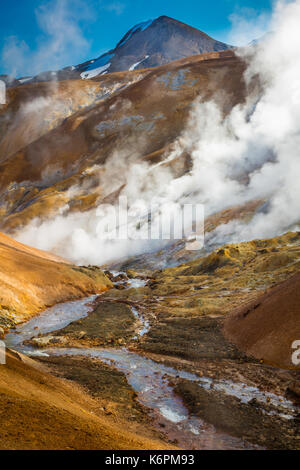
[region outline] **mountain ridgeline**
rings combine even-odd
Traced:
[[[26,83],[59,80],[89,79],[109,73],[149,68],[160,66],[179,59],[210,52],[218,52],[233,48],[232,46],[216,40],[199,30],[186,24],[166,16],[161,16],[155,19],[139,23],[130,29],[118,43],[114,49],[108,51],[95,59],[89,60],[81,64],[69,66],[57,71],[44,71],[34,77],[24,77],[17,80],[11,77],[0,76],[9,86],[22,85]]]
[[[166,16],[162,16],[154,20],[150,20],[139,24],[130,29],[121,40],[114,49],[104,54],[99,58],[94,61],[77,66],[77,70],[81,72],[84,78],[88,78],[98,68],[104,68],[99,73],[115,72],[128,70],[150,68],[166,64],[172,61],[191,56],[209,52],[216,52],[229,49],[231,46],[215,40],[197,29]]]

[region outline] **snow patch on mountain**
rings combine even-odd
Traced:
[[[132,65],[129,69],[130,71],[134,70],[137,66],[150,57],[148,56],[150,55],[146,55],[142,60]]]
[[[105,65],[104,66],[93,69],[89,71],[86,71],[82,73],[80,75],[82,79],[89,79],[97,76],[101,74],[106,73],[107,69],[111,66],[111,63],[109,63]]]
[[[104,72],[110,67],[111,63],[109,61],[116,55],[114,54],[106,54],[95,60],[92,60],[88,66],[86,68],[81,74],[81,78],[83,79],[87,79],[92,78]]]
[[[17,80],[22,84],[23,84],[31,80],[32,80],[33,77],[28,77],[24,78],[21,78]]]

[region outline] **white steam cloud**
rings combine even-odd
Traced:
[[[257,96],[249,96],[246,104],[236,106],[225,119],[214,101],[203,103],[199,98],[194,104],[187,128],[179,138],[168,160],[172,160],[184,152],[189,152],[193,159],[191,172],[175,179],[171,170],[159,164],[154,167],[139,163],[135,157],[129,161],[117,154],[107,161],[105,177],[110,183],[121,175],[125,185],[122,194],[127,196],[131,209],[143,201],[151,201],[160,206],[163,213],[167,215],[170,208],[179,203],[189,202],[205,204],[206,216],[237,204],[260,199],[268,201],[264,211],[258,212],[249,223],[234,221],[218,227],[210,236],[210,242],[223,243],[229,241],[237,242],[262,237],[272,237],[298,225],[300,219],[300,54],[300,0],[287,3],[282,1],[276,4],[271,23],[272,34],[254,48],[245,48],[239,52],[249,64],[245,76],[248,83],[258,74],[264,90]],[[100,264],[156,248],[157,244],[149,246],[149,241],[124,240],[120,241],[103,240],[103,226],[110,221],[109,209],[101,208],[84,214],[61,215],[53,220],[43,222],[35,221],[26,228],[19,237],[21,241],[41,248],[51,250],[78,263]],[[123,168],[119,165],[123,159]]]
[[[103,8],[108,11],[111,12],[112,12],[119,16],[120,15],[123,13],[126,7],[126,5],[122,2],[116,1],[115,1],[108,3],[106,2],[103,4]]]
[[[227,44],[233,44],[237,46],[245,46],[261,38],[270,31],[271,15],[268,11],[257,12],[255,9],[249,8],[239,8],[229,16],[232,27],[230,32],[226,40]]]
[[[78,22],[78,15],[81,21],[91,21],[93,17],[92,13],[83,0],[52,0],[47,3],[38,7],[35,11],[36,20],[41,32],[41,36],[35,48],[31,49],[27,43],[15,36],[9,37],[6,42],[2,51],[2,64],[8,74],[12,76],[22,76],[26,75],[33,76],[45,70],[56,70],[69,64],[70,59],[79,61],[85,58],[90,48],[89,42],[84,35],[83,31]]]

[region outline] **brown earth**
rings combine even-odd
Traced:
[[[286,420],[278,419],[268,415],[254,402],[253,405],[245,404],[235,397],[228,396],[215,390],[206,390],[187,380],[176,380],[175,390],[177,394],[181,396],[185,404],[192,414],[215,426],[220,430],[236,437],[241,437],[246,441],[251,442],[265,449],[280,450],[300,450],[299,433],[299,424],[296,420],[290,423]]]
[[[111,74],[89,81],[61,82],[56,90],[49,91],[48,84],[33,84],[9,91],[9,104],[1,109],[0,130],[3,137],[0,143],[0,208],[1,228],[13,233],[37,217],[48,218],[57,214],[63,206],[67,212],[90,210],[102,201],[115,201],[123,186],[122,173],[120,179],[107,178],[107,169],[101,167],[118,148],[120,162],[126,165],[130,158],[155,163],[164,158],[184,128],[193,101],[200,96],[204,100],[217,99],[225,115],[248,94],[243,77],[245,65],[232,51],[196,56],[153,69]],[[290,391],[299,399],[299,375],[297,371],[283,372],[271,366],[291,368],[289,348],[299,329],[299,275],[289,278],[300,271],[300,233],[290,233],[270,240],[255,240],[251,242],[225,246],[193,261],[185,259],[186,254],[180,245],[175,255],[177,263],[186,261],[184,265],[150,273],[152,280],[145,288],[122,291],[112,290],[101,300],[115,300],[102,318],[101,310],[70,327],[68,334],[83,337],[75,338],[79,345],[87,341],[107,341],[106,331],[112,329],[114,338],[124,340],[126,334],[118,328],[118,316],[125,312],[117,302],[134,301],[151,324],[151,332],[131,347],[158,360],[210,376],[227,377],[282,393]],[[152,448],[152,443],[113,429],[100,434],[99,416],[85,417],[88,412],[77,404],[91,399],[73,394],[73,386],[57,396],[56,387],[61,391],[62,382],[26,366],[9,353],[8,366],[0,366],[0,394],[3,429],[0,433],[0,441],[9,448],[94,448],[97,444],[105,448]],[[52,304],[107,290],[112,285],[98,269],[76,267],[5,238],[0,237],[0,321],[5,326],[10,326],[31,316]],[[212,413],[211,406],[197,406],[199,398],[192,385],[178,383],[178,390],[191,410],[212,421],[220,415],[220,426],[233,426],[241,436],[246,430],[235,422],[237,409],[233,401],[226,402],[215,394],[216,413]],[[260,202],[254,202],[252,207],[232,208],[211,218],[207,223],[211,228],[234,217],[249,217]],[[87,387],[89,379],[96,380],[97,373],[93,365],[89,364],[89,372],[86,377],[82,365],[64,362],[62,366],[65,372],[71,367],[70,378]],[[51,103],[33,111],[23,120],[22,103],[29,103],[35,97],[50,98]],[[282,436],[270,443],[268,435],[273,432],[269,425],[261,426],[263,438],[255,441],[272,448],[283,447]],[[254,431],[264,419],[259,412],[241,409],[239,420],[253,422]],[[170,165],[175,177],[189,170],[189,155],[183,155]],[[289,427],[282,427],[288,436],[285,448],[295,448],[293,422]],[[167,258],[168,252],[158,253],[151,266],[144,257],[139,260],[138,267],[153,268],[159,256]],[[226,321],[225,331],[234,346],[222,334],[223,319],[233,311],[234,315]],[[202,405],[210,402],[210,394],[200,396]],[[245,354],[265,360],[268,364],[261,363]],[[94,330],[99,321],[103,320],[102,328]],[[233,421],[227,423],[230,410],[233,414]],[[112,380],[107,389],[107,397],[113,384]],[[119,376],[117,386],[123,387]]]
[[[41,335],[41,337],[36,337],[26,343],[38,347],[53,347],[57,346],[70,347],[88,347],[111,346],[123,346],[133,338],[135,331],[135,318],[129,306],[123,303],[104,302],[100,297],[99,300],[94,302],[94,310],[85,318],[74,321],[64,328],[53,332],[49,335]]]
[[[142,436],[139,428],[139,435],[128,429],[125,421],[117,418],[111,419],[101,409],[99,402],[90,396],[77,386],[49,374],[46,369],[37,365],[34,361],[7,350],[7,365],[0,365],[0,414],[1,418],[0,437],[0,450],[22,450],[99,449],[128,450],[135,449],[139,450],[148,449],[168,449],[172,448],[161,441]]]
[[[82,387],[99,402],[99,409],[116,421],[121,417],[126,420],[126,425],[129,431],[137,431],[137,427],[141,426],[141,435],[145,434],[146,427],[149,435],[153,433],[157,436],[148,409],[139,403],[136,393],[127,381],[125,374],[110,365],[105,364],[96,359],[84,357],[70,357],[66,356],[50,357],[44,358],[39,358],[39,362],[44,364],[51,369],[51,372],[58,376],[74,382],[78,384]]]
[[[298,368],[292,361],[292,343],[297,340],[300,340],[300,274],[297,273],[286,281],[277,285],[251,303],[236,311],[226,319],[224,330],[226,336],[243,351],[250,355],[281,368]]]
[[[26,84],[20,87],[10,88],[7,91],[7,104],[0,106],[0,161],[4,161],[17,152],[61,124],[63,120],[83,108],[92,104],[103,94],[104,90],[100,83],[94,81],[82,80],[79,85],[77,81],[71,81],[44,83]]]
[[[300,234],[291,232],[275,238],[226,245],[192,261],[187,262],[178,266],[150,272],[147,265],[146,274],[153,279],[144,288],[121,291],[114,290],[105,294],[103,299],[110,298],[135,301],[148,309],[146,314],[151,312],[155,318],[162,320],[176,318],[223,317],[236,309],[253,301],[261,294],[280,282],[284,281],[296,273],[300,271]]]
[[[0,244],[19,251],[42,258],[46,260],[61,263],[68,264],[72,264],[67,260],[48,252],[31,247],[21,243],[6,235],[0,232]]]
[[[84,268],[76,267],[61,259],[45,252],[31,248],[19,243],[0,233],[0,325],[8,327],[25,320],[54,304],[102,292],[112,287],[112,284],[100,269]]]
[[[151,163],[160,162],[171,149],[174,142],[183,130],[189,116],[192,103],[199,96],[205,101],[214,97],[226,115],[236,104],[243,102],[247,94],[243,75],[246,65],[231,50],[195,56],[152,69],[113,73],[90,81],[88,86],[84,80],[72,81],[72,85],[60,81],[58,89],[50,94],[55,108],[54,117],[32,133],[31,126],[35,119],[32,115],[24,121],[13,120],[11,125],[15,143],[15,154],[11,148],[11,140],[4,136],[0,149],[0,206],[2,230],[13,232],[37,217],[45,218],[56,215],[63,206],[66,212],[91,209],[111,196],[115,199],[125,182],[120,171],[117,178],[107,178],[108,169],[102,166],[118,149],[119,165],[128,165],[128,161],[145,161]],[[2,121],[11,113],[15,118],[27,92],[31,99],[46,92],[47,84],[36,84],[24,85],[21,91],[10,90],[12,102],[2,114]],[[174,176],[182,175],[189,167],[189,155],[183,155],[169,164]],[[62,111],[56,109],[55,104],[59,96]],[[37,121],[44,123],[43,112],[42,108]],[[68,191],[72,187],[77,191]]]
[[[189,410],[220,431],[269,449],[299,449],[299,420],[296,415],[299,402],[299,370],[282,370],[264,360],[257,359],[224,336],[223,326],[232,311],[241,305],[247,306],[250,300],[256,301],[264,291],[267,299],[272,292],[277,292],[278,287],[274,287],[280,279],[290,285],[289,278],[299,272],[300,238],[299,233],[288,233],[274,239],[260,240],[225,246],[203,257],[180,266],[155,272],[146,286],[138,289],[118,290],[113,288],[95,301],[95,311],[84,319],[84,324],[78,320],[54,336],[55,341],[62,338],[74,346],[87,346],[96,344],[111,345],[106,339],[107,332],[119,339],[131,350],[164,364],[210,378],[215,381],[225,380],[241,383],[246,387],[256,387],[262,392],[271,392],[291,399],[295,407],[295,419],[287,420],[278,414],[272,415],[265,413],[274,409],[268,402],[263,406],[254,400],[247,404],[241,403],[235,398],[214,390],[203,390],[191,383],[177,379],[171,380],[177,393],[181,396]],[[79,363],[67,358],[50,359],[50,363],[64,376],[87,387],[93,394],[93,384],[97,382],[96,365],[82,359]],[[127,331],[122,331],[118,326],[117,318],[125,314],[127,305],[134,305],[151,325],[150,332],[137,340],[129,340]],[[116,400],[115,408],[117,415],[130,401],[119,376],[108,378],[107,371],[99,372],[105,383],[105,390],[101,391],[101,400],[110,395]],[[275,326],[277,334],[285,329],[285,316],[279,316]],[[284,344],[285,336],[279,333],[280,348]],[[115,393],[116,380],[120,389],[120,399]],[[137,414],[135,420],[141,424],[142,416]],[[293,325],[297,328],[295,317]],[[60,346],[59,342],[51,345]]]
[[[269,239],[226,245],[205,256],[178,266],[154,272],[145,271],[152,279],[143,287],[138,289],[120,290],[113,289],[101,297],[101,302],[109,301],[133,303],[151,324],[150,332],[140,339],[138,347],[147,352],[194,361],[215,356],[234,359],[244,355],[237,352],[237,348],[250,356],[282,368],[291,368],[292,343],[300,337],[300,303],[299,299],[300,245],[300,233],[287,233],[281,236]],[[229,348],[228,342],[220,331],[225,320],[225,335],[236,347]]]

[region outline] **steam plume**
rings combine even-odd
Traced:
[[[259,96],[249,96],[245,104],[236,106],[225,119],[214,101],[204,103],[198,98],[194,104],[186,130],[179,138],[172,154],[167,157],[171,160],[186,150],[192,155],[192,167],[191,172],[175,180],[170,170],[161,166],[151,167],[134,159],[130,162],[123,161],[125,186],[123,192],[132,207],[140,201],[149,201],[154,197],[157,204],[166,215],[171,205],[191,202],[205,204],[206,216],[230,206],[261,198],[268,201],[264,211],[258,212],[248,224],[236,221],[218,227],[210,237],[210,242],[242,241],[260,237],[270,237],[296,227],[300,220],[300,187],[299,183],[300,167],[300,29],[300,0],[287,3],[280,1],[275,7],[271,22],[272,33],[253,48],[246,48],[238,51],[248,64],[245,78],[248,84],[258,74],[264,90]],[[20,236],[20,240],[38,247],[54,251],[79,263],[102,263],[156,248],[147,241],[128,240],[112,242],[102,238],[103,233],[99,229],[99,220],[109,220],[110,214],[101,208],[101,217],[97,219],[97,210],[84,214],[62,215],[53,220],[42,223],[36,221],[26,228]],[[105,165],[111,182],[116,174],[120,174],[120,155],[115,154]]]

